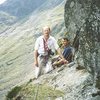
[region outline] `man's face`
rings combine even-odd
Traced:
[[[50,28],[48,27],[44,27],[43,30],[43,35],[45,36],[49,36],[50,32]]]
[[[62,39],[62,44],[64,47],[68,45],[70,43],[66,40]]]

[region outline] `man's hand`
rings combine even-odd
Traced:
[[[38,67],[38,61],[35,61],[34,63],[35,64],[33,65]]]
[[[68,64],[68,61],[64,58],[61,60],[65,63],[63,64]]]

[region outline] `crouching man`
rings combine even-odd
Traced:
[[[68,61],[68,63],[72,62],[73,55],[72,48],[70,45],[70,40],[69,42],[68,38],[64,38],[66,37],[62,38],[62,42],[61,40],[62,44],[61,48],[63,49],[62,52],[63,57]],[[53,64],[52,64],[54,68],[58,66],[60,66],[64,64],[63,59],[59,56],[55,57],[53,60]]]

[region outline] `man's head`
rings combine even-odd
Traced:
[[[69,41],[68,38],[62,38],[62,44],[64,47],[69,45]]]
[[[47,37],[50,35],[50,27],[48,26],[44,26],[46,27],[43,27],[42,31],[44,36]]]

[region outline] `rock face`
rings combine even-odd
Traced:
[[[100,74],[100,35],[99,37],[100,29],[100,0],[72,0],[68,0],[66,1],[65,10],[65,23],[67,30],[72,36],[71,38],[73,39],[75,36],[74,46],[77,46],[74,48],[78,49],[78,54],[81,56],[77,56],[80,58],[82,62],[84,67],[88,70],[88,72],[92,73],[93,76],[98,78],[99,80]],[[78,47],[77,45],[78,43]],[[100,81],[98,82],[100,83]],[[98,85],[100,86],[100,84]]]

